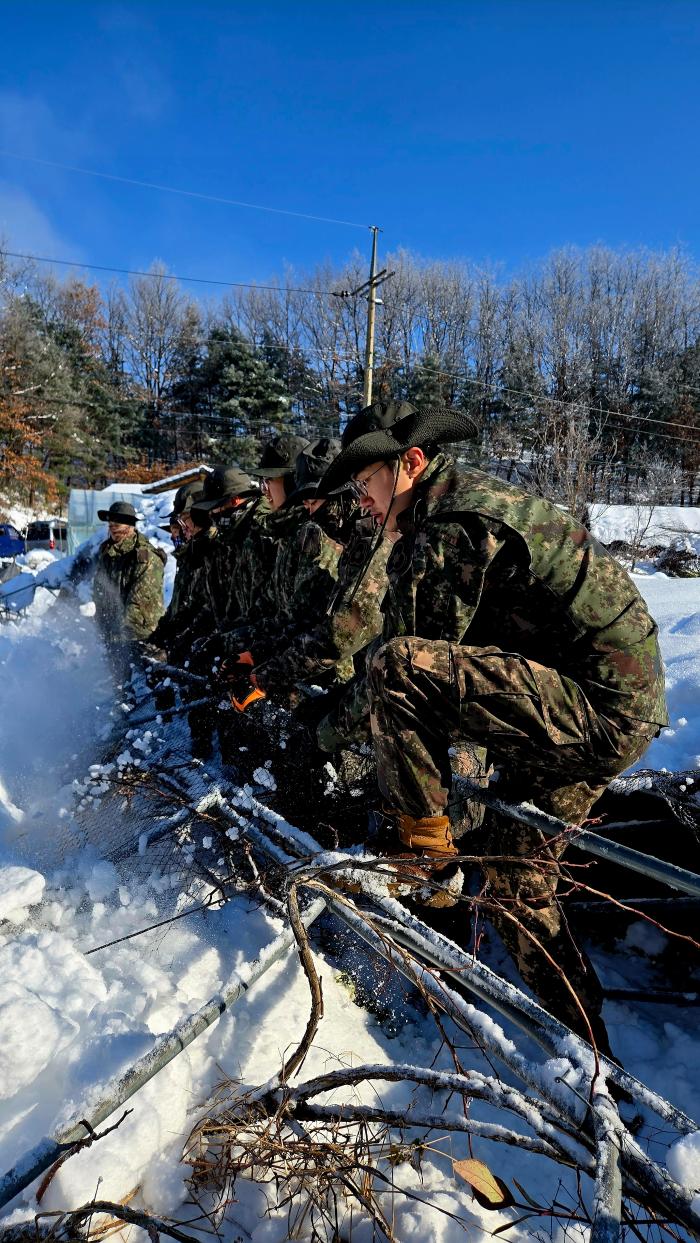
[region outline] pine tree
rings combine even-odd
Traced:
[[[254,464],[258,459],[264,442],[291,423],[290,402],[283,385],[266,361],[255,352],[236,329],[217,327],[210,332],[205,353],[188,379],[175,386],[173,397],[180,409],[189,411],[192,425],[198,425],[202,443],[209,457],[221,460],[233,458],[245,466]]]

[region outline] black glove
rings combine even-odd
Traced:
[[[327,694],[303,694],[293,710],[293,721],[305,728],[314,736],[316,729],[321,720],[327,715],[333,706],[332,697]]]

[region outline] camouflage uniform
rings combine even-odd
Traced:
[[[431,462],[415,496],[415,505],[398,519],[402,535],[388,559],[383,634],[368,663],[368,697],[380,788],[389,805],[415,817],[443,815],[451,785],[449,746],[464,740],[485,747],[490,761],[503,768],[498,792],[511,801],[526,798],[567,821],[580,823],[611,778],[639,758],[667,719],[657,629],[631,579],[587,530],[552,504],[475,470],[458,470],[441,454]],[[490,895],[503,903],[494,920],[526,981],[545,1003],[581,1031],[581,1018],[547,961],[507,915],[516,915],[566,970],[592,1014],[600,1012],[600,989],[592,969],[584,974],[568,933],[562,932],[556,899],[557,865],[538,832],[504,821],[494,822],[490,853],[525,856],[525,864],[501,863],[485,867]],[[545,868],[531,858],[537,850]]]
[[[156,627],[149,637],[149,641],[157,647],[166,649],[170,649],[174,636],[178,633],[177,616],[187,589],[187,575],[186,560],[187,544],[182,543],[171,551],[176,563],[175,578],[170,602],[165,612],[160,618]]]
[[[256,680],[261,688],[274,693],[275,689],[286,690],[298,683],[326,683],[331,675],[346,681],[354,672],[353,658],[381,631],[382,621],[380,605],[386,586],[385,568],[389,547],[386,543],[376,550],[368,566],[367,559],[376,540],[376,529],[371,520],[359,518],[354,521],[349,535],[339,531],[339,538],[348,540],[342,548],[326,534],[320,539],[316,521],[306,524],[299,535],[317,528],[309,537],[309,553],[313,558],[313,549],[318,547],[318,565],[324,576],[318,578],[312,606],[302,610],[301,605],[306,594],[302,579],[298,613],[297,629],[284,647],[280,647],[256,668]],[[363,569],[367,569],[356,592],[352,590]],[[338,707],[334,713],[335,728],[337,723]],[[252,650],[256,654],[257,633]]]
[[[107,643],[125,643],[146,639],[150,636],[163,612],[163,592],[164,556],[141,534],[135,531],[118,544],[109,539],[103,543],[98,553],[93,590],[97,622]]]
[[[299,530],[309,519],[304,507],[294,505],[263,513],[259,520],[251,524],[245,538],[237,549],[233,577],[229,619],[235,618],[238,625],[243,625],[268,611],[272,599],[270,585],[280,544],[295,538]]]
[[[179,552],[180,556],[174,591],[170,607],[172,611],[166,646],[176,662],[186,657],[194,640],[208,633],[211,615],[206,606],[207,591],[206,582],[210,567],[219,560],[219,541],[217,528],[212,526],[194,534]]]
[[[96,619],[106,646],[108,660],[116,681],[121,682],[128,676],[131,663],[136,655],[135,642],[149,638],[163,611],[163,583],[165,555],[155,548],[143,535],[135,531],[119,543],[108,540],[102,544],[97,555],[93,589]]]
[[[227,511],[225,517],[217,522],[217,536],[211,557],[207,558],[203,576],[200,606],[207,615],[200,628],[202,634],[226,631],[240,614],[240,607],[238,587],[241,552],[252,532],[269,513],[269,504],[260,496],[234,509]]]

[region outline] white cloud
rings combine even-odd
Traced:
[[[61,236],[40,206],[28,193],[7,182],[0,181],[0,242],[10,250],[50,257],[61,257],[82,260],[86,253],[75,243]]]
[[[79,163],[91,153],[91,143],[84,127],[66,125],[49,104],[39,96],[10,91],[0,91],[0,149],[25,156]]]

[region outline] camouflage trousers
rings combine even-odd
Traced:
[[[650,724],[602,718],[576,683],[555,671],[500,649],[471,647],[404,636],[385,643],[374,656],[368,672],[370,716],[380,789],[388,807],[419,817],[443,814],[448,804],[456,748],[463,774],[469,745],[474,749],[474,776],[483,780],[488,764],[499,767],[498,795],[509,801],[531,800],[543,809],[571,823],[580,823],[612,778],[640,757],[658,728]],[[547,958],[549,954],[564,971],[593,1020],[600,1014],[601,991],[594,971],[563,926],[556,891],[560,876],[561,846],[547,845],[541,832],[499,816],[491,816],[483,868],[489,916],[517,963],[523,979],[547,1008],[585,1036],[586,1030],[572,996]],[[601,1025],[594,1033],[603,1052],[608,1040]]]

